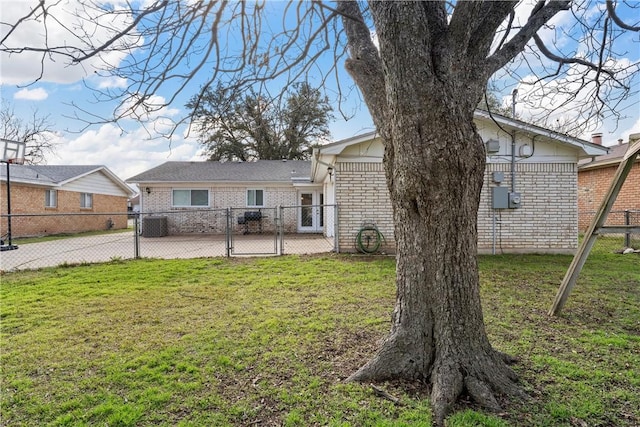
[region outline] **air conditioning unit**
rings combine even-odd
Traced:
[[[149,217],[143,218],[142,229],[142,237],[163,237],[168,235],[168,224],[167,217],[162,216],[154,217]]]

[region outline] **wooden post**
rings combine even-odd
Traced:
[[[554,302],[548,314],[552,316],[559,314],[567,300],[568,296],[576,282],[582,268],[597,238],[600,228],[602,228],[623,184],[631,169],[637,156],[640,152],[640,139],[629,145],[626,153],[617,170],[610,187],[603,200],[602,203],[584,237],[567,271],[555,298]]]

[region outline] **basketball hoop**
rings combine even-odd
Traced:
[[[10,164],[14,164],[23,165],[25,160],[24,158],[10,158],[12,159],[7,159],[6,162]]]
[[[8,140],[6,139],[0,139],[0,159],[3,163],[14,164],[24,164],[24,160],[26,147],[26,142]]]
[[[0,138],[0,162],[6,164],[6,176],[7,198],[7,244],[3,240],[0,244],[0,251],[6,251],[18,249],[18,246],[12,244],[11,207],[10,164],[24,164],[24,159],[26,146],[26,142],[14,141]]]

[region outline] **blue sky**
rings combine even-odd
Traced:
[[[86,127],[84,123],[70,118],[78,114],[77,110],[69,104],[73,102],[90,112],[105,116],[112,112],[116,104],[104,102],[95,103],[95,94],[85,84],[104,89],[116,90],[127,82],[115,78],[101,77],[91,70],[92,63],[88,63],[81,67],[69,67],[60,61],[45,64],[46,71],[42,79],[36,82],[39,72],[38,59],[27,54],[8,56],[0,53],[0,87],[2,100],[11,104],[17,116],[27,119],[36,109],[41,116],[48,116],[56,132],[56,153],[48,158],[48,164],[104,164],[124,180],[168,160],[202,160],[199,154],[200,148],[194,136],[186,138],[182,129],[170,140],[153,138],[154,129],[166,129],[168,124],[162,117],[181,118],[185,112],[184,104],[200,84],[196,80],[176,102],[164,109],[162,113],[148,116],[147,130],[134,120],[124,120],[118,125],[110,123]],[[350,117],[346,121],[337,110],[336,119],[331,127],[332,138],[336,140],[373,130],[372,122],[357,92],[352,90],[342,108]],[[591,132],[603,132],[605,144],[612,144],[620,138],[626,141],[630,133],[640,132],[640,105],[638,90],[639,83],[637,79],[633,82],[635,96],[620,107],[627,118],[616,125],[607,119],[599,128],[592,128],[580,137],[588,139]],[[32,1],[0,0],[0,5],[3,11],[1,21],[7,22],[26,13]],[[637,62],[640,58],[640,43],[637,33],[626,35],[623,42],[624,55],[629,62]],[[513,73],[499,73],[497,77],[499,86],[504,88],[505,102],[510,99],[509,93],[514,84]],[[19,41],[22,36],[30,44],[40,31],[25,28],[25,32],[13,35]],[[340,63],[339,66],[341,83],[349,90],[353,85]],[[126,58],[122,54],[112,53],[105,60],[115,65]],[[532,93],[532,86],[520,85],[519,92],[522,97]],[[526,120],[528,111],[522,109],[524,104],[518,103],[518,112]],[[627,19],[637,26],[637,16],[627,15]],[[567,14],[557,22],[560,26],[571,14]],[[528,79],[524,71],[520,76],[521,81]],[[51,37],[65,37],[53,31]],[[522,7],[522,13],[526,13],[526,7]],[[557,120],[566,120],[561,115]],[[316,78],[322,73],[318,70]]]

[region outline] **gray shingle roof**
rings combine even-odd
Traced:
[[[256,182],[291,182],[292,178],[310,178],[311,161],[289,160],[285,161],[279,160],[259,160],[254,162],[217,162],[213,161],[191,162],[170,161],[130,178],[125,181],[129,183],[152,182]]]
[[[601,155],[594,158],[584,159],[579,162],[578,166],[580,170],[615,165],[619,164],[621,162],[629,147],[629,143],[625,143],[609,147],[610,150],[608,154]],[[637,161],[640,161],[638,158]]]
[[[60,187],[90,174],[97,173],[103,174],[124,192],[129,195],[134,195],[133,190],[125,183],[105,166],[101,165],[22,165],[10,164],[11,182],[21,183],[27,185],[41,186],[51,188]],[[6,181],[6,165],[0,165],[0,180]],[[104,189],[97,186],[95,191],[103,191]]]
[[[37,183],[42,185],[53,184],[58,184],[86,174],[102,167],[97,165],[10,165],[11,181],[22,182]],[[6,180],[6,166],[0,167],[0,177]]]

